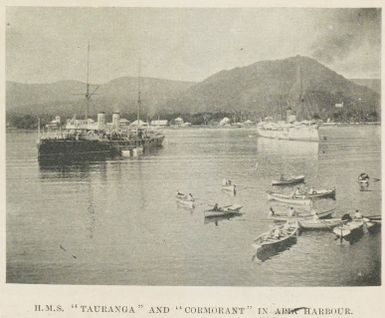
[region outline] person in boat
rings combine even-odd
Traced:
[[[370,179],[368,174],[364,172],[360,174],[358,178],[358,179],[361,183],[361,181],[367,181],[368,183],[369,179]]]
[[[363,217],[361,213],[360,214],[359,210],[356,210],[354,215],[353,218],[356,219],[362,219]]]
[[[275,228],[272,232],[272,237],[276,239],[282,238],[281,237],[281,232],[279,228]]]
[[[316,211],[314,210],[312,210],[312,217],[314,221],[319,220],[319,217]]]
[[[177,191],[177,196],[182,196],[185,195],[178,190]]]
[[[302,192],[299,186],[298,186],[295,191],[295,195],[301,195],[302,193]]]
[[[297,213],[293,207],[290,207],[289,211],[288,209],[288,215],[289,217],[293,217],[297,215]]]
[[[213,211],[219,211],[220,210],[218,205],[216,202],[213,208]]]
[[[358,181],[360,186],[360,190],[364,190],[369,187],[369,179],[370,179],[368,174],[366,173],[361,173],[358,177]]]
[[[312,186],[309,190],[309,194],[316,194],[317,193],[313,187]]]
[[[270,213],[269,211],[270,216],[274,216],[275,214],[275,212],[271,206],[270,208]]]
[[[188,198],[190,201],[194,201],[194,199],[191,193],[188,194]]]

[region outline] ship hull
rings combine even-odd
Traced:
[[[257,126],[257,131],[260,136],[267,138],[277,139],[284,140],[291,140],[308,141],[319,142],[319,136],[318,127],[310,126],[301,126],[285,127],[274,129],[267,129],[262,126]]]
[[[123,150],[131,150],[138,146],[142,147],[145,149],[149,149],[162,146],[164,136],[158,136],[153,138],[145,139],[139,141],[131,140],[92,140],[58,139],[52,138],[39,140],[38,145],[38,157],[39,161],[64,160],[69,160],[81,158],[94,159],[100,159],[120,156]]]

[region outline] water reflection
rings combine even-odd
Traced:
[[[185,204],[178,201],[176,201],[176,205],[178,210],[182,210],[190,212],[190,214],[193,214],[195,207],[193,206],[188,206]]]
[[[295,235],[286,240],[279,243],[272,245],[262,246],[252,258],[252,261],[258,260],[262,262],[264,262],[281,253],[289,249],[295,244],[297,243],[297,235]]]
[[[257,140],[257,148],[260,153],[277,155],[292,156],[312,156],[318,158],[319,152],[319,142],[296,141],[288,140],[269,139],[267,138],[259,137]]]
[[[352,245],[356,243],[361,240],[364,235],[364,233],[363,228],[362,230],[356,231],[352,234],[346,237],[342,238],[343,237],[337,238],[336,237],[336,241],[343,245],[345,244]]]
[[[214,223],[216,227],[217,226],[218,226],[220,222],[225,221],[225,220],[229,221],[233,219],[237,218],[243,215],[243,213],[241,213],[237,212],[239,213],[234,213],[230,215],[224,216],[208,217],[210,218],[205,217],[204,220],[204,224],[209,224]]]

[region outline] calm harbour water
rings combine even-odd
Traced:
[[[381,177],[380,126],[357,126],[321,128],[321,144],[258,138],[255,129],[195,129],[165,130],[166,139],[162,148],[139,159],[126,159],[84,163],[70,166],[40,167],[37,161],[36,133],[7,133],[6,189],[7,193],[7,283],[99,284],[148,285],[285,286],[331,286],[380,285],[381,235],[365,233],[357,242],[341,244],[331,232],[304,232],[290,248],[263,261],[255,257],[255,251],[251,245],[255,237],[269,229],[272,223],[266,216],[271,203],[266,200],[266,190],[271,190],[271,180],[281,172],[305,174],[307,184],[319,188],[337,186],[337,201],[324,200],[319,202],[319,206],[335,204],[337,216],[358,209],[365,215],[381,214],[381,182],[371,182],[369,192],[360,192],[356,181],[359,173],[365,171],[372,177]],[[203,210],[216,201],[221,205],[235,203],[243,205],[243,216],[212,222],[205,222]],[[193,193],[197,200],[197,207],[193,210],[178,207],[174,197],[177,190]],[[231,178],[239,188],[235,197],[221,191],[221,182],[224,177]]]

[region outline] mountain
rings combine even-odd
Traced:
[[[82,82],[69,80],[46,84],[25,84],[14,82],[6,82],[6,102],[7,112],[31,114],[44,113],[53,115],[57,113],[70,115],[74,113],[83,114],[85,109],[85,100],[84,96],[86,84]],[[129,112],[136,112],[138,96],[138,78],[130,77],[121,77],[104,84],[90,86],[90,92],[92,92],[97,88],[90,107],[90,113],[94,114],[99,111],[103,111],[110,112],[114,111]],[[158,110],[158,106],[164,104],[167,100],[171,100],[195,83],[151,78],[141,78],[140,82],[143,110],[145,112],[154,112]]]
[[[335,104],[344,102],[344,109],[367,112],[380,109],[380,95],[369,88],[357,84],[347,79],[326,67],[314,59],[301,56],[296,56],[280,60],[258,62],[251,65],[218,72],[205,80],[190,87],[176,99],[168,104],[169,108],[183,112],[226,112],[243,111],[255,113],[258,117],[272,115],[283,114],[285,109],[289,106],[295,110],[299,118],[309,118],[317,114],[323,118],[329,117],[336,111]]]
[[[350,79],[350,80],[359,85],[368,87],[370,89],[378,93],[379,94],[381,94],[381,79]]]
[[[288,106],[296,111],[300,119],[319,117],[325,119],[330,117],[340,120],[344,118],[353,118],[353,120],[364,120],[369,118],[368,114],[375,112],[380,113],[380,94],[365,80],[349,80],[311,58],[299,56],[279,60],[261,61],[247,66],[221,71],[198,83],[149,78],[142,78],[140,83],[142,104],[141,113],[152,117],[158,114],[167,115],[179,113],[191,114],[208,113],[245,113],[251,115],[253,119],[272,115],[277,117],[284,114]],[[74,81],[61,81],[50,84],[23,84],[12,82],[6,82],[6,105],[8,113],[39,115],[37,114],[70,116],[74,114],[83,115],[85,108],[85,97],[84,99],[85,83]],[[138,95],[138,78],[122,77],[100,85],[91,100],[90,114],[94,115],[101,110],[107,113],[118,111],[132,114],[136,112]],[[343,103],[343,109],[334,107],[336,103]],[[91,92],[95,91],[96,85],[91,85]]]

